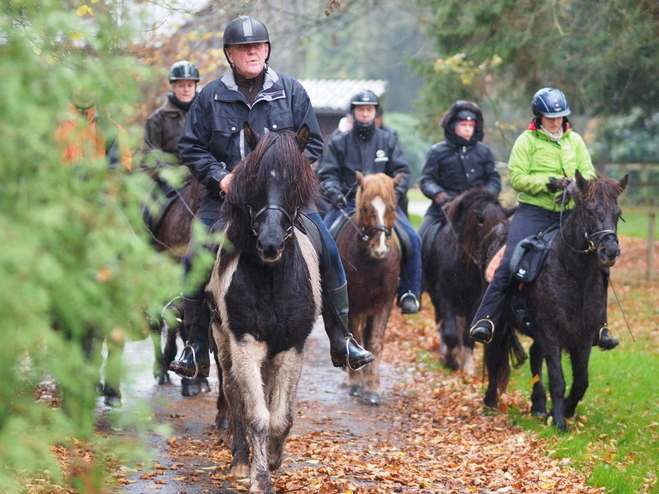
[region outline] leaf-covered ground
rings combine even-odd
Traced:
[[[366,407],[340,387],[342,373],[330,366],[326,339],[322,333],[314,333],[308,344],[307,358],[299,391],[295,424],[286,446],[284,466],[272,476],[277,492],[346,493],[516,493],[533,492],[598,493],[606,489],[587,486],[585,474],[573,470],[569,459],[549,456],[546,442],[509,425],[505,409],[512,404],[527,414],[529,407],[525,396],[503,396],[501,412],[484,413],[482,402],[484,385],[480,360],[482,348],[477,345],[478,367],[477,376],[446,372],[436,367],[439,342],[429,301],[425,298],[422,313],[413,317],[391,314],[383,360],[383,399],[380,407]],[[155,492],[183,494],[245,492],[249,486],[247,480],[233,478],[228,472],[231,456],[227,449],[225,433],[213,428],[215,393],[185,399],[171,386],[154,390],[154,395],[168,398],[156,406],[155,421],[171,423],[174,431],[172,437],[152,436],[152,444],[158,451],[153,463],[133,469],[119,462],[114,471],[119,486],[112,489],[132,493]],[[645,268],[643,241],[624,238],[622,244],[625,254],[614,270],[613,279],[635,328],[649,328],[644,337],[658,338],[657,314],[644,305],[635,307],[633,294],[645,290],[657,293],[656,286],[634,281]],[[625,324],[616,316],[611,326],[620,334]]]

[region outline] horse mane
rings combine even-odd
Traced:
[[[307,205],[314,205],[319,196],[320,185],[308,159],[301,150],[296,135],[293,131],[286,129],[279,131],[266,133],[260,136],[255,149],[247,155],[232,171],[234,177],[221,212],[221,217],[230,223],[228,235],[236,250],[244,250],[253,236],[251,228],[251,219],[248,206],[255,212],[268,202],[268,188],[274,186],[281,190],[284,203],[280,205],[292,214],[298,209],[302,210]]]
[[[462,249],[462,262],[466,263],[475,258],[477,259],[482,240],[479,236],[480,228],[478,228],[479,218],[479,213],[484,213],[487,207],[492,204],[497,202],[497,197],[483,188],[471,188],[458,196],[448,204],[445,210],[446,217],[452,228]]]
[[[392,187],[392,179],[388,176],[382,173],[376,174],[364,175],[364,179],[363,186],[358,187],[355,200],[356,206],[356,215],[355,219],[359,224],[361,211],[360,205],[369,202],[379,195],[386,204],[396,204],[396,198],[395,187]]]
[[[588,187],[583,197],[582,195],[582,201],[587,202],[591,202],[596,200],[596,198],[602,197],[606,204],[617,201],[617,197],[622,193],[623,189],[618,180],[606,177],[598,173],[596,179],[590,180],[588,182]]]

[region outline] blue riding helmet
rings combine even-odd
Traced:
[[[567,100],[563,92],[557,89],[549,87],[545,87],[536,92],[532,100],[532,108],[533,114],[537,117],[544,116],[550,118],[554,118],[565,117],[571,113]]]

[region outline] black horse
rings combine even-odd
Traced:
[[[226,225],[221,229],[229,243],[220,247],[207,291],[213,313],[212,332],[223,375],[223,390],[230,406],[230,447],[232,452],[231,473],[241,479],[251,474],[251,492],[274,494],[270,473],[281,465],[284,442],[293,424],[293,409],[302,366],[304,345],[321,311],[322,300],[318,254],[310,239],[300,231],[300,216],[305,204],[313,205],[318,194],[319,184],[303,151],[310,131],[305,124],[297,135],[289,130],[267,133],[258,138],[246,124],[244,130],[247,143],[254,149],[233,171],[234,179],[221,211],[220,224]]]
[[[542,379],[542,364],[546,360],[552,406],[549,415],[558,429],[563,432],[568,430],[566,419],[572,417],[588,386],[588,364],[593,344],[597,341],[599,330],[606,320],[607,278],[602,272],[614,265],[620,254],[617,233],[617,222],[621,213],[617,200],[627,185],[628,176],[619,181],[601,177],[588,181],[577,170],[576,179],[578,190],[573,211],[562,221],[559,231],[550,248],[546,260],[535,281],[514,294],[526,309],[523,325],[515,321],[521,320],[509,309],[503,316],[490,344],[486,345],[486,357],[489,380],[484,402],[487,407],[496,407],[500,393],[505,392],[510,374],[509,350],[519,345],[513,326],[534,340],[530,350],[530,363],[533,376],[532,414],[546,415],[546,394]],[[561,363],[561,355],[564,350],[570,355],[573,379],[569,395],[565,398],[566,385]],[[500,229],[498,241],[501,246],[505,240],[505,229]]]
[[[481,255],[480,251],[483,239],[494,227],[512,214],[514,209],[504,208],[494,196],[483,189],[477,188],[462,193],[445,207],[446,222],[443,226],[439,224],[430,227],[422,239],[422,289],[429,294],[435,310],[435,321],[441,336],[440,357],[443,365],[453,370],[464,370],[470,374],[474,373],[473,353],[474,342],[468,335],[468,325],[474,315],[483,292],[482,277],[482,269],[479,262]]]

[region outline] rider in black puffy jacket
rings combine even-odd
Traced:
[[[501,179],[495,167],[495,161],[490,148],[481,142],[484,135],[484,120],[480,109],[474,102],[457,100],[442,117],[440,124],[444,129],[445,140],[433,145],[430,150],[420,178],[420,187],[425,196],[433,201],[417,231],[421,237],[432,224],[444,220],[443,205],[461,193],[472,187],[481,186],[497,197],[501,189]],[[473,129],[471,136],[465,131],[470,125]]]

